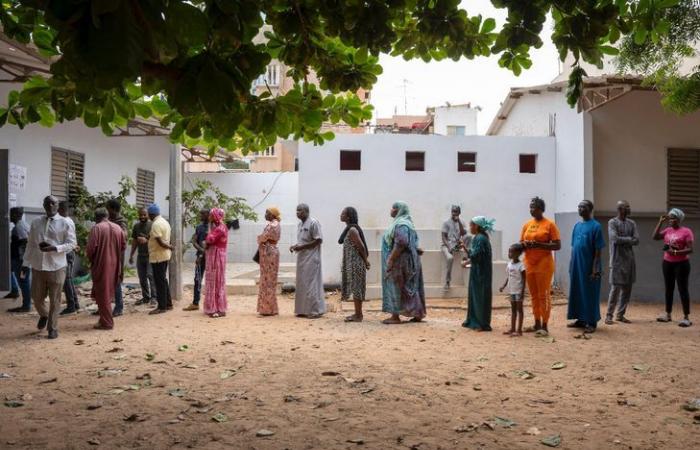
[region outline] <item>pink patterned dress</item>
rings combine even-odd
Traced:
[[[227,310],[226,287],[226,276],[225,276],[227,256],[228,227],[223,223],[223,210],[215,207],[210,214],[210,221],[213,225],[206,238],[206,259],[207,265],[205,273],[205,289],[204,312],[209,315],[213,314],[217,314],[221,316],[225,315]]]
[[[272,220],[265,228],[262,234],[258,236],[260,272],[259,290],[257,308],[257,312],[262,315],[278,315],[278,308],[276,296],[280,254],[276,243],[280,240],[281,227],[278,220]]]

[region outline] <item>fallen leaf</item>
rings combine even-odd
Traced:
[[[331,422],[336,421],[340,419],[339,417],[331,417],[327,418],[322,419],[327,422]]]
[[[186,391],[180,388],[175,388],[177,389],[172,389],[168,391],[168,393],[170,396],[179,397],[179,398],[184,397],[185,394],[186,396]]]
[[[554,370],[560,370],[568,366],[563,362],[556,362],[552,364],[551,369]]]
[[[519,370],[515,372],[515,375],[524,380],[526,380],[534,378],[535,376],[534,374],[526,370]]]
[[[217,413],[216,415],[212,416],[212,420],[218,423],[222,423],[227,421],[229,419],[228,418],[225,414],[221,413]]]
[[[218,361],[217,360],[211,357],[209,359],[209,363],[214,364]]]
[[[544,336],[539,336],[538,339],[544,342],[549,343],[553,343],[556,341],[554,337],[550,335],[546,335]]]
[[[101,408],[103,405],[100,403],[91,403],[93,404],[89,404],[86,409],[89,410],[95,410]]]
[[[118,347],[114,347],[111,349],[106,351],[106,353],[117,353],[122,351],[125,349]]]
[[[220,379],[227,379],[235,375],[237,371],[233,370],[224,370],[220,375]]]
[[[464,426],[459,426],[454,428],[454,432],[461,433],[472,432],[478,429],[479,425],[480,424],[472,423],[471,424]]]
[[[199,367],[195,365],[191,365],[189,364],[184,366],[183,367],[183,368],[190,369],[196,369]]]
[[[222,342],[221,340],[221,345],[233,345],[234,343],[233,341],[227,340],[223,340]]]
[[[212,410],[213,409],[209,407],[206,407],[202,408],[195,408],[195,412],[200,413],[198,414],[203,414],[208,412]]]
[[[474,385],[472,389],[475,391],[481,391],[482,389],[483,388],[479,385],[478,384]]]
[[[256,437],[269,437],[274,435],[275,433],[272,431],[265,429],[261,429],[256,432]]]
[[[488,357],[481,355],[476,358],[476,361],[480,362],[484,362],[488,361]]]
[[[319,401],[321,402],[317,402],[313,407],[313,409],[318,409],[326,407],[332,404],[332,402],[330,401]]]
[[[4,373],[0,373],[0,379],[7,379],[12,378],[12,375],[2,372]]]
[[[683,409],[687,411],[692,412],[700,411],[700,398],[696,398],[690,400],[683,405]]]
[[[357,444],[358,445],[362,445],[364,444],[364,440],[362,439],[350,439],[345,442]]]
[[[126,422],[142,422],[147,420],[145,416],[135,413],[124,417],[123,420]]]
[[[57,382],[58,378],[57,377],[53,377],[55,378],[52,378],[39,382],[39,384],[47,384]]]
[[[492,431],[495,430],[495,424],[491,422],[485,421],[483,422],[482,422],[481,426],[488,429]]]
[[[102,443],[96,438],[92,438],[87,441],[90,445],[98,446]]]
[[[498,425],[504,428],[510,428],[516,425],[517,425],[517,423],[507,418],[500,417],[496,416],[495,418],[494,416],[494,422]]]
[[[112,359],[115,360],[121,360],[126,359],[126,355],[116,355],[118,356],[113,356]]]
[[[372,392],[376,389],[374,388],[369,388],[367,389],[361,390],[360,393],[364,395]]]
[[[340,373],[335,371],[325,371],[320,375],[325,376],[336,376],[340,375]]]
[[[541,434],[540,430],[536,427],[531,427],[527,429],[526,434],[534,436]]]
[[[546,437],[540,441],[542,444],[549,447],[558,447],[561,443],[561,436],[557,434],[558,435],[553,435]]]
[[[301,400],[300,398],[292,395],[285,395],[284,397],[284,401],[285,403],[296,402],[300,402]]]
[[[640,372],[644,372],[643,373],[648,371],[650,367],[648,365],[642,364],[636,364],[631,367],[636,371]]]
[[[98,378],[108,377],[120,375],[123,371],[122,369],[106,369],[98,371]]]
[[[16,408],[24,406],[24,402],[16,400],[8,400],[4,402],[4,406],[11,408]]]
[[[75,341],[74,340],[74,345],[82,345],[86,342],[84,340],[80,339]]]
[[[113,339],[112,342],[114,343],[118,343],[123,342],[123,339],[119,338],[117,339]]]
[[[178,347],[178,351],[183,352],[188,350],[189,348],[190,347],[186,344],[183,344]]]
[[[111,395],[118,395],[123,393],[127,391],[124,389],[119,388],[115,388],[108,391],[107,390],[106,394]]]
[[[155,354],[153,353],[146,353],[145,359],[148,361],[153,361],[155,358]]]

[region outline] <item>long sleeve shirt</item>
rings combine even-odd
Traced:
[[[43,216],[34,220],[31,225],[24,257],[24,266],[29,267],[35,270],[48,271],[54,271],[62,269],[67,266],[66,254],[74,249],[77,243],[75,228],[72,222],[57,214],[52,217]],[[44,242],[56,247],[56,252],[42,252],[39,246],[40,242]]]

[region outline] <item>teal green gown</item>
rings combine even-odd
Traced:
[[[472,240],[469,249],[469,253],[471,265],[468,289],[468,308],[467,317],[461,326],[473,329],[480,329],[484,331],[491,331],[490,325],[492,305],[492,250],[488,236],[482,233],[478,233]]]

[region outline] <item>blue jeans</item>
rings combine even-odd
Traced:
[[[119,312],[117,313],[122,313],[123,311],[123,304],[122,285],[120,280],[118,280],[117,283],[115,290],[115,294],[113,314]]]
[[[31,308],[31,271],[26,268],[26,274],[23,280],[20,275],[22,270],[22,259],[12,259],[11,264],[11,278],[12,292],[21,292],[22,298],[22,308],[28,309]]]

